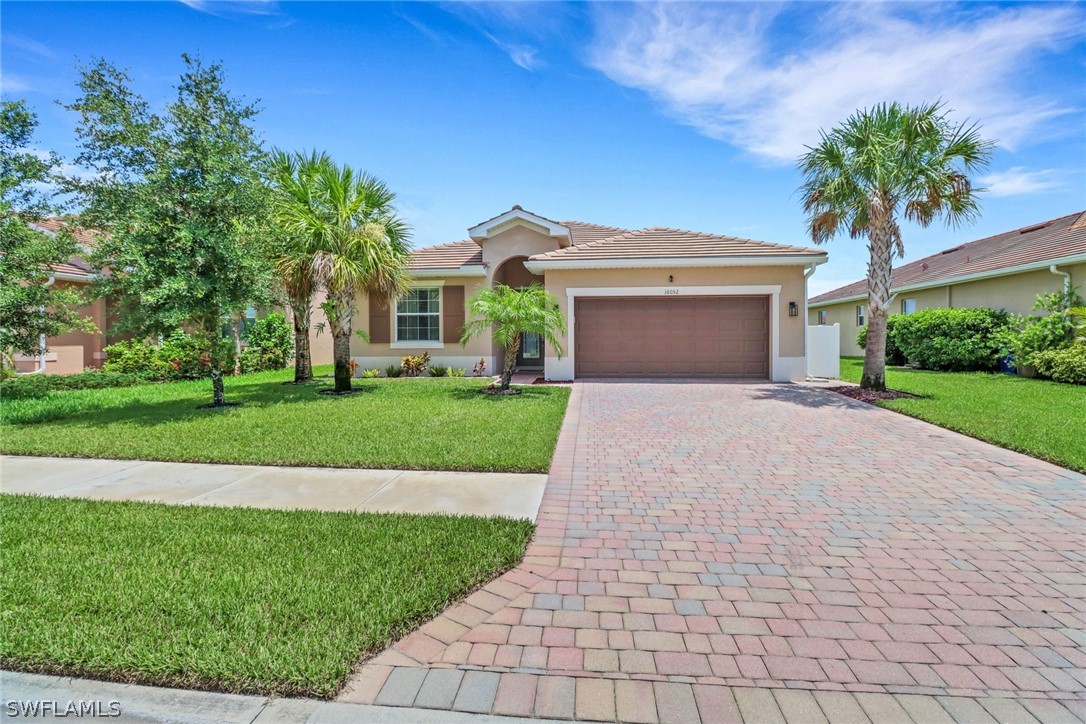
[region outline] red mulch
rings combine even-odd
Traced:
[[[909,393],[893,390],[878,391],[870,390],[865,390],[857,386],[839,386],[823,388],[854,399],[872,404],[877,401],[904,398],[914,398],[918,396]]]

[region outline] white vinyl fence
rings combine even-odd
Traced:
[[[832,325],[814,325],[808,326],[807,344],[807,354],[808,376],[835,379],[840,377],[840,324]]]

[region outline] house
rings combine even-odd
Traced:
[[[92,332],[74,331],[45,339],[43,352],[33,355],[15,354],[16,370],[21,373],[42,372],[49,374],[72,374],[101,367],[105,360],[104,348],[129,336],[110,334],[108,330],[117,319],[118,307],[115,299],[99,298],[78,309],[81,314],[91,319],[98,331]],[[88,289],[97,273],[83,257],[74,257],[66,263],[50,266],[50,284]],[[310,334],[310,348],[313,365],[331,364],[333,359],[331,335],[326,331],[322,334],[318,326],[326,322],[324,313],[318,306],[313,310]],[[63,217],[48,217],[34,222],[30,226],[46,234],[56,234],[69,225]],[[72,226],[71,230],[81,250],[89,254],[94,245],[94,237],[99,232]],[[246,311],[247,319],[256,319],[258,310],[250,309]],[[325,299],[321,293],[315,301],[317,305]],[[288,307],[285,312],[289,321],[291,314]]]
[[[805,379],[806,279],[828,256],[821,250],[659,227],[632,230],[574,221],[555,221],[516,207],[471,227],[466,240],[419,249],[412,254],[410,292],[392,304],[359,297],[358,325],[367,328],[369,340],[352,339],[352,358],[364,369],[398,365],[403,356],[429,352],[434,362],[470,370],[482,358],[491,373],[502,368],[502,352],[484,335],[459,345],[468,301],[479,289],[500,283],[516,288],[539,282],[555,297],[566,317],[568,332],[561,340],[565,353],[561,358],[532,335],[523,340],[516,364],[522,370],[542,370],[549,381],[591,377],[741,377],[782,381]]]
[[[23,373],[41,371],[49,374],[71,374],[81,372],[88,368],[99,368],[105,359],[104,348],[119,339],[101,332],[74,331],[46,339],[43,352],[36,355],[17,354],[15,358],[16,370]],[[94,271],[83,257],[74,257],[66,263],[50,266],[50,283],[62,287],[72,287],[82,290],[88,288],[94,277]],[[106,330],[115,313],[115,304],[110,300],[99,298],[79,309],[80,313],[90,318],[99,330]],[[54,235],[66,227],[67,223],[62,217],[48,217],[35,222],[30,226],[46,234]],[[73,227],[71,230],[82,251],[89,252],[94,244],[94,231]]]
[[[993,308],[1019,314],[1029,314],[1038,295],[1080,287],[1086,283],[1086,211],[1076,213],[956,246],[894,269],[892,291],[896,294],[890,314],[907,313],[930,308]],[[856,342],[856,333],[867,321],[867,283],[862,280],[811,298],[808,303],[810,325],[841,324],[840,350],[841,356],[858,356],[864,353]]]

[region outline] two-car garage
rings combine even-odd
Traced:
[[[766,379],[770,374],[770,317],[768,296],[656,296],[652,297],[579,297],[575,299],[575,377],[736,377]]]

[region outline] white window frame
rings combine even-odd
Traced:
[[[917,312],[916,303],[916,298],[903,298],[901,304],[901,314],[911,314]],[[908,310],[907,306],[910,301],[912,304],[912,311]]]
[[[398,310],[398,305],[401,300],[397,300],[391,307],[390,311],[393,319],[393,337],[394,341],[390,343],[390,348],[397,349],[440,349],[444,347],[443,338],[444,331],[443,326],[443,304],[442,293],[443,281],[430,281],[410,284],[410,290],[423,289],[435,289],[438,293],[438,309],[436,313],[438,320],[438,331],[436,340],[399,340],[399,328],[400,314]]]
[[[857,327],[863,327],[866,323],[866,312],[864,303],[856,306],[856,313],[855,318]]]

